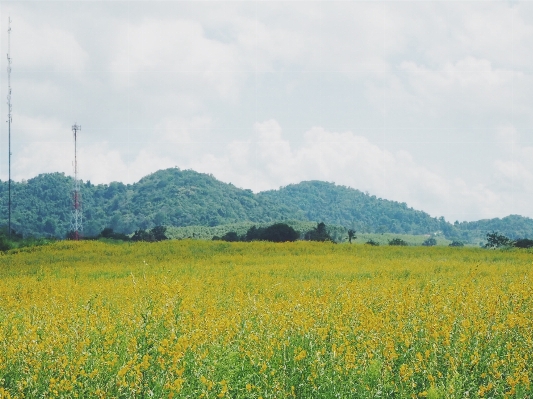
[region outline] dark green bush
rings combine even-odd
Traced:
[[[449,247],[463,247],[464,245],[464,243],[459,241],[454,241],[456,240],[452,241],[449,245]]]
[[[431,237],[427,239],[421,244],[424,246],[435,246],[437,243],[436,239],[433,237]]]
[[[392,246],[408,246],[408,243],[405,241],[399,238],[395,238],[391,240],[389,240],[389,245]]]
[[[533,240],[525,238],[521,239],[518,239],[513,242],[513,246],[519,248],[533,248]]]

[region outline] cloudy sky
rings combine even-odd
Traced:
[[[133,182],[156,170],[175,166],[212,174],[218,179],[257,192],[307,180],[322,180],[353,187],[384,198],[400,201],[452,222],[519,214],[533,218],[533,2],[481,1],[366,1],[263,1],[255,2],[191,1],[187,2],[97,1],[0,2],[1,37],[1,116],[0,180],[7,180],[7,23],[11,15],[12,101],[12,176],[17,182],[47,172],[62,172],[71,175],[74,146],[71,127],[75,122],[82,126],[78,141],[80,178],[96,183]]]

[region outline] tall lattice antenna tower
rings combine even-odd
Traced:
[[[11,24],[11,19],[9,16],[8,21],[8,44],[7,61],[8,83],[8,93],[7,97],[8,113],[8,166],[8,230],[8,234],[11,238],[11,207],[12,203],[11,198],[11,136],[12,111],[11,96],[11,82],[10,78],[11,72],[11,65],[12,61],[10,55],[10,46]]]
[[[79,240],[83,231],[83,225],[81,203],[80,181],[78,178],[77,153],[77,132],[81,130],[81,126],[75,124],[71,127],[74,135],[74,179],[73,202],[73,208],[71,222],[72,240]]]

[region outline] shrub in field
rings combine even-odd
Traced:
[[[166,240],[168,239],[165,234],[167,228],[163,226],[156,226],[149,231],[143,230],[145,229],[140,229],[135,232],[131,238],[132,242],[133,241],[156,242]]]
[[[7,226],[0,228],[0,251],[5,252],[11,249],[30,247],[38,246],[47,244],[55,241],[55,238],[40,238],[28,237],[24,238],[22,234],[18,233],[12,229],[11,231],[11,235],[9,235]]]
[[[463,242],[454,240],[455,241],[453,241],[448,245],[451,247],[463,247],[464,245],[464,243]]]
[[[304,239],[310,241],[321,241],[319,242],[329,241],[333,242],[332,238],[327,231],[327,229],[325,223],[321,222],[319,224],[318,222],[317,227],[316,227],[304,234]]]
[[[0,251],[6,251],[10,249],[11,249],[11,244],[9,240],[6,237],[0,236]]]
[[[533,248],[533,240],[525,238],[521,239],[518,239],[513,242],[513,246],[519,248]]]
[[[97,237],[98,238],[106,238],[110,239],[126,241],[130,241],[130,237],[125,234],[121,233],[114,232],[112,228],[108,227],[103,229]]]
[[[230,231],[221,237],[220,240],[230,242],[235,242],[240,241],[240,239],[236,232]]]
[[[395,238],[391,240],[390,239],[388,244],[391,246],[408,246],[408,243],[405,241],[399,238]]]
[[[371,239],[370,239],[364,244],[367,244],[373,246],[379,246],[379,243]]]
[[[424,246],[435,246],[437,243],[436,239],[433,237],[429,237],[431,238],[427,238],[422,244]]]

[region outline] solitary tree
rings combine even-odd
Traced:
[[[318,223],[316,228],[314,228],[306,233],[304,238],[307,240],[312,241],[333,241],[332,237],[331,237],[327,231],[326,226],[323,222],[319,222],[321,223]]]
[[[510,246],[513,244],[512,240],[505,236],[497,232],[493,231],[491,233],[487,233],[486,237],[487,241],[485,245],[486,248],[498,248],[506,246]]]
[[[348,232],[349,243],[352,244],[352,239],[358,238],[355,235],[356,232],[352,229],[349,229]]]
[[[151,231],[150,231],[153,236],[154,240],[157,241],[167,240],[168,238],[166,235],[166,227],[164,226],[158,225],[151,229]]]

